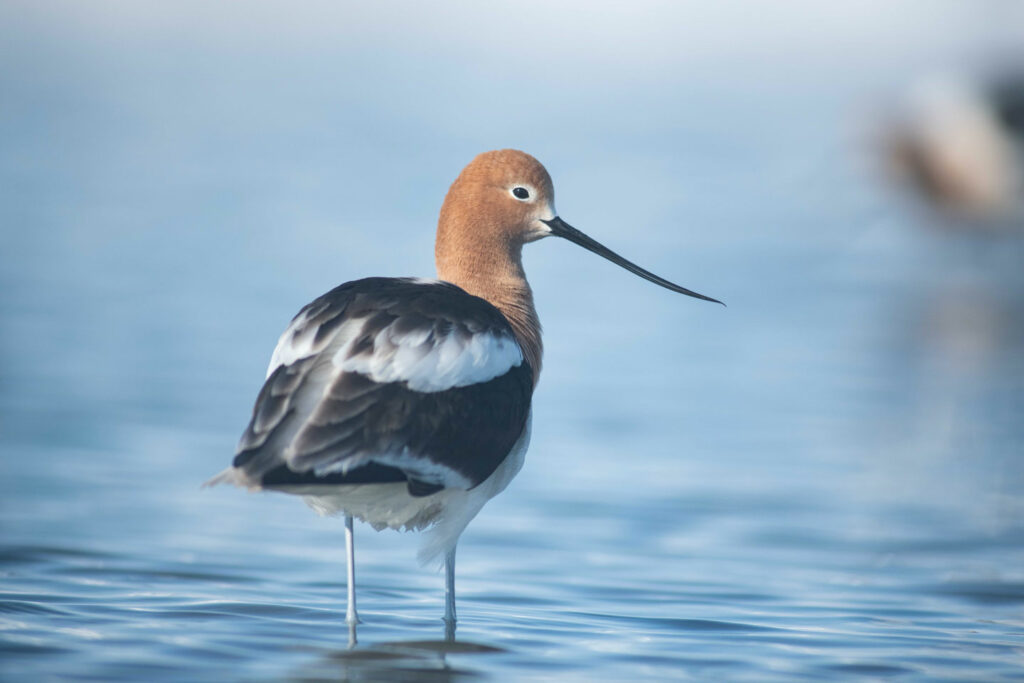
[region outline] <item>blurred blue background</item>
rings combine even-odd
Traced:
[[[7,679],[395,678],[399,676],[593,679],[821,679],[843,675],[911,679],[1020,679],[1024,666],[1024,242],[1017,216],[991,224],[931,206],[889,174],[884,131],[916,83],[940,73],[977,83],[1024,66],[1024,9],[1014,2],[720,3],[244,3],[3,1],[0,9],[0,673]],[[535,396],[534,437],[524,470],[462,536],[459,571],[461,651],[441,648],[442,577],[416,565],[414,537],[357,528],[362,626],[357,657],[345,650],[343,534],[339,520],[318,518],[294,498],[197,487],[228,464],[278,335],[300,306],[340,282],[371,275],[433,275],[433,227],[447,186],[476,153],[501,147],[523,148],[548,166],[563,218],[656,273],[728,303],[725,309],[672,295],[562,241],[527,246],[525,262],[545,330],[545,371]]]

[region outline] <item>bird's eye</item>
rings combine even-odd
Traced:
[[[523,187],[516,187],[512,189],[512,193],[517,199],[524,200],[529,199],[530,195],[529,191]]]

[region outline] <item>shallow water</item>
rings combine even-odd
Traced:
[[[530,121],[536,132],[509,133],[531,110],[456,59],[463,43],[409,75],[417,56],[398,44],[383,58],[368,43],[263,45],[215,40],[230,18],[209,18],[198,38],[148,23],[124,8],[80,30],[7,8],[22,36],[5,47],[2,173],[3,248],[0,263],[0,675],[9,680],[414,679],[780,679],[1020,680],[1024,672],[1024,241],[933,230],[934,216],[883,191],[860,158],[845,119],[866,97],[918,64],[903,54],[882,77],[869,56],[824,80],[800,69],[775,82],[723,58],[708,64],[654,52],[675,67],[656,78],[606,70],[615,50],[580,63],[560,52],[566,72],[544,72],[531,87],[564,94],[562,109]],[[279,331],[301,304],[341,281],[372,274],[430,275],[432,226],[447,183],[474,152],[506,142],[534,152],[553,171],[564,218],[654,271],[729,303],[727,309],[676,297],[564,243],[530,245],[525,257],[545,330],[545,370],[535,397],[534,437],[523,472],[470,526],[458,548],[458,640],[443,642],[443,574],[415,563],[416,536],[357,528],[360,644],[348,647],[342,526],[287,496],[198,487],[228,463]],[[490,97],[469,106],[473,122],[441,124],[452,104],[418,85],[424,72],[444,83],[471,82]],[[364,99],[315,86],[327,75],[369,88]],[[519,48],[497,43],[485,59],[535,64]],[[369,54],[378,60],[359,78],[346,65]],[[655,23],[625,26],[642,44]],[[157,35],[175,59],[143,49]],[[420,112],[389,105],[415,95]],[[612,83],[577,82],[580,74],[603,74]],[[538,73],[527,68],[509,87],[518,87]],[[755,101],[760,125],[744,125]]]

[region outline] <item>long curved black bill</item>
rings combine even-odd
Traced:
[[[557,216],[550,220],[543,220],[551,229],[552,235],[564,238],[594,253],[599,255],[633,273],[645,279],[672,291],[703,300],[726,305],[721,301],[698,293],[675,284],[656,275],[627,260],[570,225]]]

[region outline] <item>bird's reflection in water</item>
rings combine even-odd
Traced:
[[[346,621],[348,629],[348,649],[352,651],[358,644],[357,630],[361,620]],[[457,622],[454,620],[443,619],[444,629],[444,643],[451,644],[455,644],[455,634]]]
[[[1024,396],[1024,365],[1024,276],[1020,268],[1024,245],[1019,236],[960,236],[921,232],[919,238],[942,241],[929,263],[932,276],[928,282],[886,298],[881,326],[888,331],[877,356],[883,367],[877,389],[888,393],[892,407],[886,414],[873,416],[869,439],[880,456],[872,463],[872,489],[890,500],[913,501],[947,511],[956,510],[959,517],[994,533],[1017,525],[1024,500],[1020,495],[1024,472],[1019,454],[1024,440],[1024,425],[1018,417]]]
[[[443,640],[425,640],[389,642],[360,646],[356,645],[356,624],[349,627],[349,646],[344,650],[326,651],[296,672],[293,678],[300,680],[333,680],[446,681],[480,676],[477,670],[453,666],[448,660],[448,655],[468,656],[501,653],[506,651],[492,646],[467,642],[459,642],[454,639],[454,629],[446,626]]]

